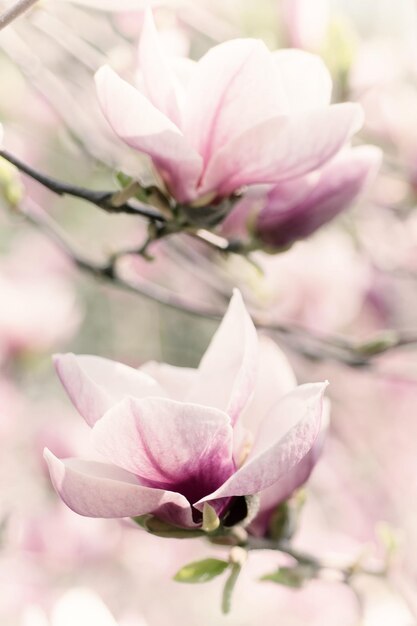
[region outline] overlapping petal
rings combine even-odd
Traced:
[[[227,195],[246,185],[276,183],[303,175],[318,168],[335,155],[361,126],[364,120],[361,106],[347,103],[334,105],[325,109],[317,109],[300,115],[275,117],[249,129],[219,151],[208,167],[201,185],[201,193],[207,193],[216,188],[221,195]]]
[[[360,106],[351,104],[330,106],[332,84],[330,74],[319,57],[300,50],[282,50],[272,54],[261,40],[238,39],[222,43],[212,48],[186,73],[187,81],[180,80],[174,64],[166,58],[160,45],[152,15],[149,9],[145,17],[139,48],[140,80],[145,96],[104,67],[97,74],[98,95],[104,112],[116,134],[131,147],[150,156],[156,168],[170,191],[179,202],[190,202],[227,197],[242,186],[275,183],[299,176],[318,168],[340,150],[362,124],[362,112]]]
[[[324,108],[331,104],[332,82],[331,76],[323,61],[316,55],[297,49],[277,50],[272,54],[281,83],[285,91],[288,106],[287,113],[296,114],[309,110]]]
[[[323,395],[326,383],[302,385],[282,399],[274,408],[268,420],[264,423],[254,447],[246,463],[231,476],[219,489],[202,499],[196,506],[201,507],[205,501],[226,497],[255,494],[269,487],[278,481],[300,461],[309,451],[313,445],[319,432],[323,407]]]
[[[128,398],[115,406],[96,424],[92,432],[92,439],[96,449],[114,464],[134,474],[149,485],[180,492],[187,495],[190,501],[196,500],[212,486],[222,484],[234,470],[232,455],[232,430],[229,417],[216,409],[160,398],[150,398],[139,400]]]
[[[267,534],[269,522],[277,506],[288,498],[308,480],[322,452],[326,436],[329,423],[330,411],[330,403],[324,398],[320,431],[313,445],[307,454],[291,469],[283,475],[281,479],[260,493],[259,512],[251,524],[251,533],[260,536]]]
[[[254,394],[244,411],[242,417],[242,422],[255,436],[258,431],[263,421],[269,414],[273,407],[277,403],[277,399],[285,396],[297,386],[295,375],[285,355],[272,339],[264,335],[259,337],[259,364]]]
[[[61,497],[72,509],[83,515],[107,517],[137,516],[149,513],[176,526],[194,528],[206,501],[210,502],[220,517],[227,508],[231,497],[263,493],[267,508],[271,499],[306,480],[317,457],[317,438],[320,428],[324,384],[305,385],[294,389],[295,379],[286,359],[271,340],[262,337],[260,344],[261,365],[258,370],[258,341],[256,332],[239,292],[235,291],[227,312],[197,370],[178,368],[162,364],[147,363],[141,371],[97,357],[68,355],[56,357],[57,371],[74,404],[92,427],[91,438],[95,448],[109,464],[68,459],[60,462],[49,451],[45,452],[54,486]],[[274,496],[269,496],[268,488],[274,488]],[[253,434],[247,438],[248,426]]]
[[[55,355],[54,362],[57,373],[73,404],[89,425],[93,426],[104,414],[110,408],[117,402],[128,396],[141,397],[166,395],[164,391],[149,375],[122,364],[104,358],[87,355],[76,356],[72,353],[63,355]]]
[[[187,400],[216,407],[225,411],[229,414],[233,424],[235,423],[251,396],[255,387],[258,363],[258,342],[256,330],[243,302],[240,292],[235,290],[227,311],[209,346],[200,363],[198,371],[198,380],[188,396]]]
[[[151,157],[170,189],[180,201],[185,201],[195,194],[195,189],[202,171],[202,160],[200,156],[188,143],[176,125],[160,111],[138,90],[121,78],[107,66],[103,66],[96,74],[96,82],[98,98],[104,114],[116,134],[129,146]]]
[[[192,390],[198,381],[198,370],[193,368],[179,367],[164,363],[159,363],[155,361],[150,361],[141,366],[140,371],[152,377],[160,386],[170,399],[182,401],[189,397]]]
[[[274,75],[274,64],[272,56],[266,47],[260,40],[248,39],[235,39],[214,47],[199,61],[194,76],[189,85],[184,113],[184,131],[190,142],[202,156],[206,165],[219,149],[249,128],[277,114],[287,112],[287,100],[278,75],[275,80],[271,79]]]
[[[193,527],[194,523],[192,519],[189,503],[181,494],[159,489],[150,488],[140,484],[135,476],[119,468],[107,464],[77,459],[58,460],[49,450],[45,450],[45,458],[47,462],[54,487],[64,502],[73,510],[81,515],[92,517],[115,518],[139,516],[148,513],[156,513],[160,518],[170,522],[174,520],[178,526]]]
[[[363,190],[368,182],[377,171],[381,161],[381,152],[377,147],[364,146],[344,151],[322,168],[315,176],[301,180],[288,181],[275,187],[269,194],[264,207],[260,212],[256,221],[256,232],[264,243],[277,247],[290,245],[298,239],[304,238],[335,217],[349,206]]]
[[[161,47],[152,14],[149,8],[145,12],[144,20],[139,43],[138,55],[139,67],[139,80],[144,85],[145,94],[153,105],[175,124],[179,129],[181,126],[181,86],[174,73],[170,67]]]

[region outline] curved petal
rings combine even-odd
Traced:
[[[268,488],[260,493],[259,512],[251,524],[251,533],[261,537],[266,534],[271,517],[279,504],[286,500],[308,480],[314,468],[322,453],[323,448],[329,424],[330,410],[330,402],[324,398],[322,418],[320,431],[311,449],[296,465],[279,480]]]
[[[164,396],[165,392],[151,377],[131,367],[104,358],[86,355],[76,356],[70,353],[63,355],[54,355],[54,364],[58,375],[71,401],[90,426],[94,425],[108,409],[123,398],[129,396],[139,397],[154,396]]]
[[[196,384],[199,370],[191,368],[173,366],[165,363],[161,363],[150,361],[140,367],[140,371],[152,377],[160,386],[169,398],[175,400],[184,401],[189,393],[191,388]]]
[[[344,151],[329,163],[325,165],[319,173],[305,184],[304,180],[292,180],[277,186],[269,195],[265,208],[259,213],[255,226],[257,234],[263,242],[276,247],[288,246],[298,239],[305,238],[346,209],[355,200],[378,170],[381,160],[382,154],[380,149],[372,146],[363,146]],[[297,198],[297,188],[303,190],[303,196]],[[283,198],[288,198],[287,207],[282,208]]]
[[[240,292],[235,289],[227,311],[224,317],[199,365],[197,383],[188,396],[186,400],[216,407],[227,412],[234,424],[252,395],[256,381],[258,362],[258,342],[256,330],[246,309]]]
[[[150,156],[164,180],[179,201],[185,201],[193,197],[198,180],[202,170],[202,159],[191,147],[187,142],[176,125],[155,107],[151,103],[147,98],[131,85],[122,79],[112,70],[107,66],[103,66],[96,74],[96,84],[99,101],[104,114],[116,134],[129,146]]]
[[[147,484],[183,493],[192,503],[224,482],[234,470],[232,455],[232,430],[229,417],[216,409],[187,403],[181,403],[161,398],[151,398],[140,400],[129,397],[111,409],[95,426],[92,431],[92,438],[97,450],[114,464],[138,476]]]
[[[78,514],[93,517],[113,518],[132,517],[152,513],[156,514],[161,519],[180,526],[191,527],[196,526],[193,522],[189,502],[180,494],[158,489],[150,488],[139,484],[135,476],[121,469],[101,463],[76,459],[59,460],[49,450],[45,449],[44,455],[48,465],[53,485],[55,489],[67,506]]]
[[[328,106],[331,100],[332,86],[332,81],[330,73],[320,57],[302,50],[292,49],[274,51],[273,56],[279,76],[285,91],[288,103],[288,110],[291,115],[314,109]]]
[[[184,133],[195,148],[203,157],[205,164],[223,146],[249,128],[274,115],[287,112],[287,103],[279,79],[271,81],[271,76],[274,72],[274,62],[271,54],[262,41],[253,39],[236,39],[215,46],[201,58],[188,88],[184,116]]]
[[[269,414],[272,409],[280,400],[297,386],[297,382],[293,371],[286,356],[272,339],[264,335],[259,337],[259,365],[254,395],[246,408],[242,416],[242,423],[256,436],[263,421]]]
[[[324,109],[320,109],[293,116],[281,116],[270,119],[257,126],[253,127],[225,146],[211,163],[208,168],[201,186],[200,193],[205,194],[215,189],[219,195],[226,196],[245,185],[274,183],[300,176],[318,168],[340,151],[350,138],[363,124],[363,113],[360,105],[347,103],[334,105]]]
[[[181,110],[183,111],[186,94],[186,90],[197,69],[198,63],[192,59],[185,57],[175,57],[170,59],[169,66],[180,86],[180,89],[177,95],[179,99]]]
[[[181,126],[180,97],[180,93],[181,87],[170,67],[166,59],[159,41],[151,9],[146,9],[140,38],[138,51],[139,71],[139,78],[145,89],[145,93],[154,106],[179,127]]]
[[[272,408],[279,400],[296,387],[297,384],[294,373],[285,355],[271,338],[264,335],[259,335],[259,364],[254,394],[244,410],[240,420],[235,426],[234,433],[234,457],[238,468],[242,465],[263,421],[269,414]]]
[[[272,485],[278,481],[308,454],[315,441],[320,430],[324,391],[327,384],[305,384],[298,387],[277,404],[264,424],[253,450],[246,463],[234,474],[216,491],[203,499],[196,505],[199,509],[205,501],[226,497],[256,494]]]

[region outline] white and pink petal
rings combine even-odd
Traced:
[[[332,89],[332,79],[329,71],[320,57],[299,49],[284,49],[272,53],[279,79],[284,88],[288,104],[288,113],[292,115],[306,111],[326,107],[330,105]]]
[[[240,292],[235,290],[226,313],[199,365],[197,382],[188,395],[186,400],[215,407],[227,412],[234,424],[250,399],[255,387],[258,365],[258,341],[256,329],[246,309]]]
[[[179,526],[191,528],[195,526],[192,517],[191,508],[188,501],[179,494],[164,490],[151,488],[141,485],[135,476],[119,468],[101,463],[76,459],[59,460],[47,448],[44,454],[48,465],[53,485],[55,489],[67,506],[80,515],[92,517],[113,518],[132,517],[151,513],[168,522]]]
[[[239,469],[220,487],[216,491],[202,499],[196,504],[197,508],[201,508],[205,501],[215,500],[226,497],[256,494],[269,487],[280,480],[308,454],[319,434],[323,409],[323,396],[326,383],[301,385],[284,398],[272,409],[270,417],[265,422],[252,451],[244,465]]]
[[[69,353],[54,356],[54,364],[58,375],[71,401],[90,426],[100,419],[109,408],[127,396],[141,397],[152,396],[164,396],[166,392],[148,375],[126,365],[105,358],[87,355],[76,355]]]
[[[140,477],[140,481],[152,486],[179,492],[186,496],[190,502],[196,501],[224,482],[234,470],[232,455],[232,430],[229,417],[224,413],[214,408],[187,403],[182,403],[162,398],[148,398],[140,400],[128,398],[111,409],[95,426],[92,431],[92,440],[97,450],[113,464]]]
[[[358,131],[363,122],[363,113],[361,107],[356,104],[344,103],[291,116],[280,116],[272,118],[244,132],[218,152],[206,171],[200,187],[200,193],[209,193],[215,189],[220,196],[226,196],[247,185],[276,183],[303,175],[320,167],[330,159],[345,146],[354,133]]]
[[[169,118],[160,111],[138,90],[118,76],[109,66],[103,66],[96,74],[97,95],[103,112],[117,136],[132,148],[149,156],[168,187],[179,201],[187,201],[195,197],[195,189],[202,172],[202,160],[198,153],[187,142],[180,130]]]
[[[138,50],[138,82],[143,85],[144,93],[155,107],[174,123],[177,127],[181,128],[181,109],[180,105],[182,88],[175,74],[172,70],[161,46],[151,10],[148,8],[145,12]]]
[[[275,80],[271,80],[274,70],[274,61],[271,54],[262,41],[253,39],[235,39],[218,45],[211,49],[199,60],[186,94],[186,104],[184,112],[184,132],[207,164],[217,151],[244,131],[270,117],[287,111],[287,103],[284,91],[281,86],[279,76]]]

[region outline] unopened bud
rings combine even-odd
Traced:
[[[247,551],[243,548],[239,546],[234,546],[231,550],[229,554],[229,562],[233,565],[238,565],[242,567],[245,563],[247,559]]]

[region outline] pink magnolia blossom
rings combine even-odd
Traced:
[[[225,42],[210,49],[197,63],[187,59],[168,59],[162,51],[151,13],[147,11],[139,46],[139,79],[137,88],[131,85],[106,66],[101,68],[96,75],[97,93],[103,112],[114,131],[128,146],[150,157],[157,171],[172,194],[180,202],[202,204],[221,199],[248,185],[281,183],[315,170],[336,155],[362,125],[363,117],[360,106],[352,103],[330,105],[332,82],[329,74],[319,57],[297,50],[283,50],[270,52],[262,41],[253,39],[238,39]]]
[[[256,494],[278,483],[304,460],[313,446],[320,430],[325,383],[308,384],[293,388],[293,376],[275,345],[265,338],[258,343],[257,333],[239,294],[236,290],[225,316],[197,369],[179,368],[165,364],[149,363],[138,370],[99,357],[66,355],[56,357],[57,372],[73,403],[91,427],[92,442],[105,462],[97,462],[74,459],[59,460],[47,449],[45,453],[54,486],[65,503],[78,513],[93,517],[117,517],[138,516],[150,513],[163,520],[185,528],[199,527],[205,502],[209,502],[221,517],[233,497]]]
[[[318,170],[309,174],[269,187],[263,191],[248,195],[236,206],[223,225],[224,232],[229,235],[247,236],[248,228],[263,246],[275,248],[286,248],[296,241],[307,237],[348,208],[364,189],[376,173],[381,161],[381,152],[378,148],[370,146],[363,146],[344,150]]]

